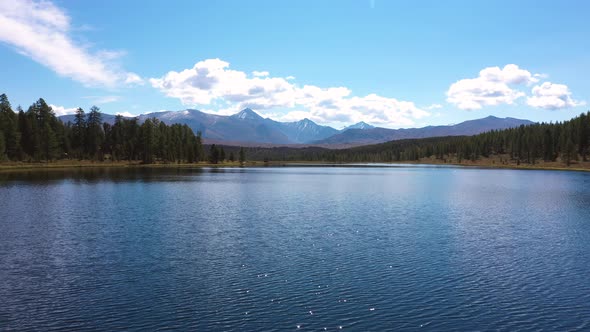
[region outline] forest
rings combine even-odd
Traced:
[[[582,160],[586,162],[590,143],[590,113],[582,113],[577,117],[568,121],[553,123],[540,123],[501,130],[495,130],[472,136],[432,138],[417,140],[394,141],[370,147],[347,150],[344,155],[336,155],[331,158],[353,158],[357,154],[363,154],[363,158],[379,161],[408,161],[431,157],[441,160],[450,159],[459,163],[463,160],[469,160],[474,161],[481,158],[488,158],[495,155],[504,156],[508,159],[517,163],[535,164],[539,161],[551,162],[560,161],[568,166],[574,161]]]
[[[49,162],[65,159],[103,161],[136,161],[144,163],[181,163],[237,161],[274,161],[349,162],[393,162],[416,161],[426,158],[433,158],[442,162],[457,163],[468,160],[474,161],[500,155],[507,161],[534,165],[539,162],[560,162],[567,166],[580,160],[587,161],[590,144],[590,111],[568,121],[549,123],[540,123],[503,130],[495,130],[472,136],[456,136],[401,140],[346,149],[329,149],[317,147],[294,148],[290,147],[268,148],[204,145],[200,132],[196,134],[186,125],[174,124],[168,125],[156,119],[147,119],[142,123],[136,118],[117,116],[113,125],[103,122],[99,108],[93,105],[87,114],[81,107],[77,109],[74,122],[63,123],[43,99],[39,99],[25,111],[19,106],[14,111],[6,95],[2,94],[0,98],[0,161]]]
[[[540,162],[562,162],[566,167],[577,161],[587,161],[590,144],[590,111],[568,121],[552,123],[539,123],[502,130],[495,130],[472,136],[454,136],[399,140],[378,144],[345,149],[327,149],[316,147],[300,148],[300,149],[280,147],[272,148],[247,148],[246,152],[250,160],[279,161],[304,161],[345,163],[354,162],[418,162],[426,158],[433,159],[446,163],[459,163],[497,157],[505,163],[512,162],[518,165],[523,164],[535,165]]]
[[[14,112],[6,95],[2,94],[0,98],[0,160],[35,162],[48,162],[63,159],[71,159],[100,161],[111,160],[140,161],[144,163],[165,162],[197,162],[206,158],[200,134],[195,135],[188,126],[179,124],[167,125],[156,119],[148,119],[140,124],[137,118],[128,119],[118,115],[113,125],[102,121],[102,115],[98,107],[93,106],[87,114],[81,107],[77,109],[74,122],[63,123],[43,99],[39,99],[25,111],[19,106]]]

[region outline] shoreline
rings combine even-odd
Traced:
[[[23,163],[19,162],[9,163],[0,163],[0,172],[15,172],[61,170],[74,170],[98,168],[104,169],[131,168],[135,169],[142,168],[223,168],[256,167],[391,167],[391,165],[437,166],[460,167],[483,169],[541,170],[590,172],[590,162],[579,162],[568,167],[557,162],[547,163],[542,162],[535,164],[497,163],[484,160],[473,162],[469,161],[460,163],[452,162],[444,162],[434,159],[428,159],[419,161],[385,162],[337,162],[303,161],[248,161],[243,164],[239,162],[226,162],[215,164],[206,162],[192,163],[166,163],[144,164],[140,162],[107,162],[77,161],[59,161],[47,163]]]
[[[392,167],[392,165],[406,165],[421,166],[444,167],[457,167],[477,169],[499,169],[522,170],[540,170],[563,171],[573,171],[590,172],[590,162],[586,162],[583,166],[585,167],[544,165],[538,166],[538,164],[532,165],[526,164],[522,165],[510,164],[505,165],[476,163],[450,163],[426,161],[416,162],[410,162],[406,161],[398,162],[368,162],[364,163],[360,162],[338,163],[324,162],[311,162],[299,161],[297,162],[280,162],[280,164],[274,165],[270,162],[268,166],[299,167],[303,167],[307,166],[312,167],[368,167]]]

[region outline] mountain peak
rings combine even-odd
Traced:
[[[246,108],[241,111],[231,116],[233,117],[241,119],[247,119],[252,120],[263,119],[261,116],[251,109],[250,108]]]
[[[355,124],[345,127],[342,131],[350,129],[360,129],[362,130],[375,128],[375,127],[363,121],[362,121]]]
[[[299,129],[303,129],[317,127],[317,124],[311,120],[307,118],[305,118],[294,123]]]

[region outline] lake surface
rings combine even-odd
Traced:
[[[590,173],[422,167],[290,167],[278,168],[89,170],[0,174],[0,330],[161,330],[234,331],[334,330],[377,331],[393,330],[448,331],[498,330],[503,331],[565,331],[590,330]]]

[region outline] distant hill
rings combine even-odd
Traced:
[[[200,131],[204,139],[210,142],[216,142],[230,144],[241,144],[252,146],[259,144],[267,146],[272,145],[295,145],[299,144],[338,147],[347,147],[380,143],[393,140],[445,136],[473,135],[494,129],[503,129],[533,123],[530,121],[511,118],[499,118],[491,116],[482,119],[466,121],[456,125],[440,126],[430,126],[421,128],[401,129],[391,129],[375,127],[362,121],[338,131],[332,127],[319,125],[308,119],[292,122],[278,122],[261,116],[251,109],[247,108],[237,113],[229,116],[215,115],[191,109],[180,111],[166,111],[143,114],[138,117],[141,124],[148,118],[156,118],[167,124],[186,124],[196,133]],[[112,124],[115,120],[115,115],[103,114],[103,121]],[[60,117],[63,122],[74,121],[74,115],[65,115]]]
[[[532,121],[512,118],[501,118],[489,116],[481,119],[466,121],[455,125],[437,126],[429,126],[420,128],[400,129],[391,129],[378,127],[363,129],[348,129],[341,132],[328,138],[313,142],[314,144],[331,145],[344,145],[349,146],[375,144],[395,140],[447,136],[454,136],[473,135],[492,130],[511,128],[534,123]]]

